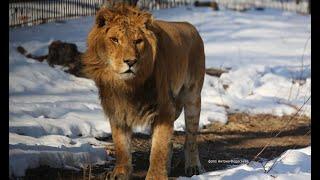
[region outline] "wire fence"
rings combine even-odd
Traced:
[[[9,26],[31,25],[44,23],[53,20],[60,20],[69,18],[73,17],[82,16],[94,15],[95,13],[104,2],[106,0],[9,0]]]
[[[90,16],[95,15],[96,11],[104,4],[108,3],[108,0],[9,0],[9,26],[12,27],[28,25],[33,25],[45,23],[51,21],[61,20],[68,19],[73,17],[86,16]],[[191,4],[191,0],[139,0],[138,4],[140,8],[149,10],[174,7],[187,5]]]
[[[44,23],[51,21],[62,20],[82,16],[90,16],[95,15],[96,11],[103,5],[109,2],[111,0],[9,0],[9,26],[12,27],[28,25],[34,25]],[[240,11],[253,7],[270,8],[275,8],[287,11],[293,11],[306,14],[310,12],[310,0],[299,0],[299,4],[296,0],[215,0],[218,4],[228,8]],[[168,8],[193,4],[196,0],[138,0],[138,6],[143,9],[151,10],[155,9]],[[214,0],[207,0],[210,1]]]
[[[297,13],[307,14],[311,13],[311,0],[214,0],[220,5],[222,5],[230,9],[235,9],[233,10],[241,11],[249,9],[253,7],[256,8],[271,8],[280,9],[286,11],[299,12]]]

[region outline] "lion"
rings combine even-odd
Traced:
[[[150,126],[152,136],[152,144],[150,156],[150,163],[146,179],[168,179],[168,174],[170,170],[174,121],[178,118],[184,107],[186,137],[184,146],[185,156],[185,172],[187,177],[204,172],[199,159],[198,148],[196,137],[199,125],[199,119],[201,107],[201,92],[203,84],[205,71],[205,58],[203,41],[195,27],[187,22],[168,22],[154,19],[150,13],[122,4],[111,8],[102,7],[97,13],[94,24],[87,37],[87,49],[83,56],[84,72],[89,78],[93,79],[99,90],[99,95],[104,112],[109,119],[115,149],[116,163],[113,171],[107,174],[107,179],[129,179],[132,173],[131,136],[133,127]]]

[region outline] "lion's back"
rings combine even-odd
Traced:
[[[164,65],[170,80],[170,85],[174,93],[178,93],[182,86],[190,84],[199,82],[201,85],[203,80],[205,71],[205,64],[204,45],[200,35],[194,26],[187,22],[176,22],[156,21],[156,25],[161,29],[159,41],[160,50],[162,54],[162,61],[166,62]]]

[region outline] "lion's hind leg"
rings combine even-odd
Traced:
[[[204,172],[204,170],[201,165],[199,157],[197,139],[197,135],[199,126],[199,122],[201,105],[201,99],[200,92],[189,91],[187,94],[186,92],[184,109],[185,117],[185,122],[186,126],[185,130],[186,134],[184,147],[185,157],[185,174],[188,176],[199,174]]]

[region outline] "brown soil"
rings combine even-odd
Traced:
[[[201,130],[198,137],[201,162],[206,171],[210,171],[223,169],[231,165],[235,165],[235,163],[213,163],[211,162],[222,160],[251,160],[266,144],[270,142],[268,147],[255,161],[261,161],[267,159],[272,159],[279,155],[287,149],[301,148],[310,145],[311,141],[309,130],[311,123],[310,119],[304,116],[296,117],[287,116],[279,117],[268,115],[249,115],[240,113],[229,115],[228,123],[224,125],[216,123],[208,126]],[[114,162],[111,162],[102,166],[97,166],[91,167],[91,174],[89,168],[84,172],[80,171],[59,169],[43,167],[27,170],[25,179],[89,179],[89,174],[91,179],[104,179],[105,172],[112,169]],[[133,175],[133,179],[144,179],[149,165],[148,159],[150,154],[150,137],[147,135],[135,134],[133,138],[133,164],[134,170]],[[172,171],[170,175],[171,179],[175,179],[175,177],[184,176],[184,155],[183,150],[184,136],[184,132],[175,132],[173,157],[172,162]],[[113,153],[112,147],[107,147],[108,151],[112,157]],[[281,130],[283,132],[277,137],[272,137]],[[105,138],[104,141],[112,142],[111,138]],[[246,161],[241,162],[246,164]],[[286,123],[290,120],[289,124]]]

